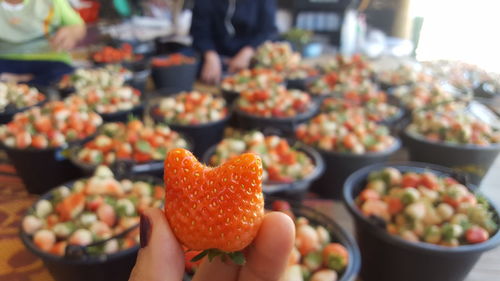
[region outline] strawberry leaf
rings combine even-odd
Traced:
[[[239,252],[233,252],[228,254],[231,259],[235,264],[240,265],[244,265],[246,261],[243,252],[237,251]]]
[[[223,252],[220,251],[216,249],[212,249],[208,250],[208,260],[211,262],[214,258],[218,256],[223,255]]]
[[[204,251],[202,252],[191,259],[191,262],[196,262],[200,260],[205,257],[208,253],[208,251]]]

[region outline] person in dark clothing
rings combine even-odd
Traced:
[[[195,0],[191,30],[193,38],[193,47],[203,56],[203,64],[200,75],[202,80],[207,83],[214,84],[220,80],[222,71],[222,63],[227,64],[228,71],[232,73],[248,67],[256,47],[265,41],[273,38],[276,34],[275,18],[276,0]]]

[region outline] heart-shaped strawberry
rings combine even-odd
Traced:
[[[216,168],[207,167],[197,161],[190,151],[182,149],[174,149],[169,152],[165,161],[165,170],[164,177],[166,190],[165,207],[165,215],[175,235],[182,244],[192,250],[209,250],[209,256],[219,252],[233,253],[241,250],[248,246],[256,236],[264,215],[264,201],[262,191],[262,161],[256,154],[244,154],[230,160]]]

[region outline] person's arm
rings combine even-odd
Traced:
[[[253,37],[249,42],[249,46],[255,49],[264,42],[271,39],[276,33],[276,15],[277,9],[276,0],[254,0],[260,4],[259,11],[259,18],[258,22],[259,24]]]
[[[55,8],[55,14],[59,16],[61,25],[54,36],[52,37],[51,42],[55,49],[60,50],[67,50],[71,49],[76,46],[77,43],[85,37],[86,31],[85,23],[78,13],[71,7],[67,0],[53,0],[54,10]]]
[[[193,38],[193,45],[196,50],[200,52],[203,57],[203,65],[201,71],[201,78],[203,82],[210,84],[215,84],[220,81],[222,73],[222,67],[219,56],[215,48],[215,44],[213,40],[214,36],[212,29],[212,12],[211,1],[205,0],[196,0],[194,5],[191,28],[191,34]]]

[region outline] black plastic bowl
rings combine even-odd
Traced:
[[[227,90],[223,88],[221,88],[221,93],[223,97],[228,105],[231,105],[239,98],[240,94],[240,93],[235,91],[229,90]]]
[[[301,79],[286,79],[286,85],[288,89],[295,89],[303,91],[307,91],[307,87],[308,88],[310,83],[316,79],[316,75],[312,77],[305,78]]]
[[[163,177],[164,165],[163,161],[153,161],[145,163],[136,163],[131,160],[117,160],[109,167],[112,171],[116,172],[117,169],[124,169],[128,174],[141,175],[149,175],[157,177]],[[78,146],[71,148],[71,150],[69,158],[71,162],[81,170],[84,176],[90,176],[94,173],[98,166],[99,165],[88,164],[77,159],[77,154],[82,146]]]
[[[161,89],[166,88],[173,89],[177,92],[187,91],[191,91],[194,83],[196,79],[197,71],[197,62],[189,64],[184,64],[171,66],[161,67],[152,66],[152,76],[156,89]]]
[[[354,239],[341,227],[329,217],[315,210],[314,209],[292,201],[290,205],[295,216],[307,218],[312,225],[325,227],[330,234],[333,242],[339,243],[345,247],[348,253],[349,258],[348,265],[342,273],[339,273],[339,277],[338,281],[356,281],[361,265],[361,257],[359,249]],[[266,208],[268,209],[272,209],[272,202],[280,199],[269,196],[265,196]],[[398,281],[405,280],[403,279]]]
[[[7,106],[5,111],[1,112],[0,113],[0,125],[2,124],[6,124],[12,121],[15,114],[25,111],[29,109],[37,106],[41,106],[49,100],[50,96],[51,96],[55,93],[55,89],[51,87],[29,85],[36,88],[44,95],[45,99],[45,100],[42,101],[35,104],[34,105],[21,108],[18,108]]]
[[[56,148],[36,149],[32,148],[20,149],[7,147],[2,144],[1,148],[5,150],[11,163],[14,165],[17,175],[20,177],[29,193],[37,194],[41,194],[56,186],[68,181],[78,178],[82,176],[80,169],[71,163],[66,157],[66,147],[62,148]]]
[[[0,125],[2,124],[6,124],[12,121],[15,114],[22,112],[37,106],[41,106],[47,101],[47,97],[46,96],[46,100],[40,102],[34,105],[21,108],[11,108],[7,107],[6,110],[0,113]]]
[[[313,183],[311,190],[323,198],[334,199],[341,199],[343,186],[345,181],[352,173],[361,168],[369,165],[388,161],[391,155],[393,155],[401,146],[399,139],[395,138],[396,141],[392,147],[384,151],[371,153],[359,154],[335,152],[322,150],[320,149],[319,151],[323,158],[325,163],[325,171],[323,175]]]
[[[453,176],[457,174],[453,170],[430,164],[406,162],[407,163],[395,163],[377,164],[366,167],[354,173],[346,180],[343,197],[348,209],[354,218],[357,240],[361,250],[363,266],[360,277],[365,281],[459,281],[464,279],[484,252],[498,246],[500,242],[500,232],[495,233],[487,242],[473,245],[467,245],[451,248],[425,243],[412,243],[390,234],[383,228],[362,214],[356,204],[355,199],[365,186],[367,178],[370,172],[380,170],[386,167],[394,167],[403,172],[419,172],[430,171],[439,175]],[[492,208],[496,214],[497,224],[499,209],[492,204]],[[460,181],[460,176],[455,178]]]
[[[225,118],[213,122],[195,125],[185,125],[169,123],[166,123],[163,117],[154,113],[157,106],[155,106],[150,109],[150,114],[153,119],[156,123],[160,123],[167,124],[171,129],[184,135],[188,137],[192,141],[193,145],[193,154],[200,160],[205,152],[212,146],[216,144],[222,140],[225,128],[231,116],[229,112]]]
[[[131,160],[116,160],[110,167],[113,172],[117,173],[117,169],[120,173],[124,173],[132,175],[148,175],[156,177],[163,178],[164,170],[164,160],[157,160],[144,163],[137,163]],[[77,156],[79,151],[83,148],[83,144],[77,144],[79,145],[74,145],[70,148],[69,159],[73,164],[79,168],[85,176],[90,176],[94,173],[98,166],[80,161]],[[187,143],[187,149],[191,150],[193,146],[191,140],[187,137],[182,135],[182,137]]]
[[[56,281],[65,281],[69,280],[76,281],[86,281],[90,280],[97,281],[110,281],[108,280],[124,281],[128,280],[132,269],[135,263],[139,246],[137,246],[108,255],[98,256],[92,256],[85,254],[85,251],[79,251],[80,255],[76,256],[62,257],[54,255],[41,251],[33,242],[29,235],[23,231],[21,226],[20,236],[26,248],[42,260],[44,264]],[[152,177],[139,176],[130,178],[133,180],[143,180],[160,184],[161,180]],[[123,233],[108,239],[107,240],[123,235],[137,228],[138,224],[128,229]],[[39,200],[52,198],[51,190],[40,197]],[[74,181],[64,184],[64,185],[72,189]]]
[[[289,183],[269,182],[265,182],[262,188],[264,194],[275,197],[299,202],[303,200],[312,182],[322,175],[324,168],[324,163],[320,154],[312,148],[303,144],[297,143],[299,150],[307,154],[307,155],[314,162],[315,168],[310,175],[303,179]],[[205,164],[210,164],[210,158],[214,155],[217,145],[214,145],[206,151],[202,159]]]
[[[293,136],[295,130],[298,125],[307,121],[312,118],[317,114],[319,110],[319,104],[315,101],[311,101],[309,110],[305,112],[299,114],[293,117],[282,118],[270,117],[262,117],[250,114],[243,111],[239,109],[236,104],[234,108],[234,112],[238,121],[238,124],[241,129],[248,130],[274,131],[280,135],[285,136]]]
[[[144,70],[133,72],[132,77],[128,80],[125,83],[136,89],[137,89],[142,93],[146,92],[147,87],[147,83],[151,74],[151,70],[149,69],[144,69]]]
[[[497,157],[500,151],[500,144],[495,144],[483,147],[474,145],[460,145],[442,142],[436,142],[430,141],[422,137],[409,132],[406,128],[402,133],[404,144],[408,148],[410,161],[425,162],[440,165],[464,172],[468,175],[470,182],[479,186],[483,178],[486,174]]]
[[[126,123],[129,119],[130,118],[135,118],[142,119],[144,111],[144,104],[140,104],[135,106],[131,109],[129,110],[119,111],[114,113],[110,113],[102,114],[104,113],[99,113],[103,120],[103,122],[122,122]]]
[[[386,91],[390,90],[391,89],[403,86],[411,86],[415,83],[411,82],[410,82],[399,84],[391,84],[384,82],[381,81],[377,79],[378,84],[381,90]]]

